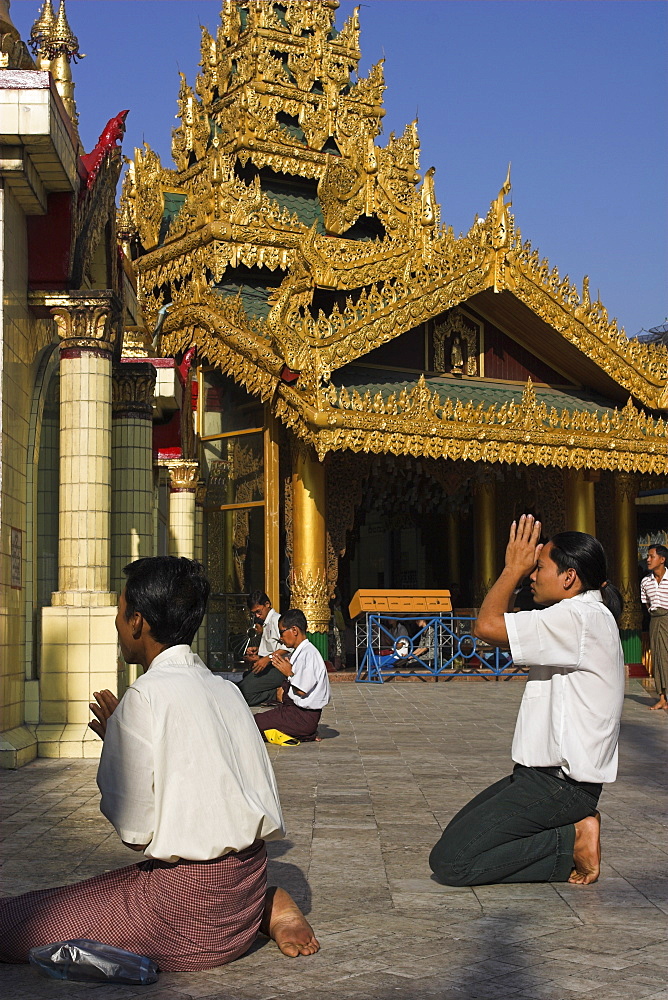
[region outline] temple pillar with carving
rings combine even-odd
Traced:
[[[99,757],[102,742],[87,728],[93,691],[105,688],[117,690],[117,639],[115,627],[117,596],[110,586],[112,336],[112,316],[118,305],[109,291],[58,293],[59,302],[52,310],[60,340],[60,454],[58,590],[52,594],[51,606],[41,609],[40,721],[37,730],[39,756],[76,757]]]
[[[112,494],[111,517],[111,586],[114,591],[121,592],[125,583],[123,568],[129,563],[139,558],[153,555],[153,509],[152,400],[156,377],[154,368],[150,363],[130,362],[114,365],[112,387]],[[136,679],[138,672],[137,665],[126,665],[119,656],[119,692]]]
[[[168,550],[170,555],[191,559],[195,558],[196,516],[196,495],[198,484],[198,462],[182,459],[174,459],[166,462],[170,477],[169,520],[169,539]]]
[[[293,443],[292,478],[293,525],[293,549],[291,583],[292,593],[292,606],[302,610],[306,616],[309,638],[326,659],[328,653],[328,636],[330,613],[327,588],[326,565],[326,503],[325,470],[313,451],[299,443]]]
[[[474,603],[478,608],[497,577],[496,554],[496,482],[492,479],[484,479],[476,483],[474,497]]]
[[[600,473],[581,470],[567,469],[564,473],[566,530],[583,532],[596,536],[595,498],[595,482],[599,479]]]
[[[620,590],[625,605],[619,623],[621,640],[626,664],[640,665],[642,661],[642,642],[641,638],[642,614],[639,592],[636,499],[639,487],[638,475],[617,471],[614,476],[614,510],[616,546],[615,553],[615,572],[613,580]]]

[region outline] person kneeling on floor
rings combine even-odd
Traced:
[[[199,564],[189,559],[168,556],[140,559],[126,566],[127,585],[120,597],[116,624],[121,652],[127,663],[141,665],[145,671],[125,692],[120,702],[111,691],[96,692],[91,727],[104,741],[97,780],[101,793],[101,809],[126,846],[145,855],[141,863],[104,873],[82,882],[0,900],[0,961],[26,962],[31,947],[79,938],[89,939],[147,956],[163,971],[195,971],[222,965],[244,954],[261,931],[274,939],[285,956],[311,955],[320,948],[312,930],[287,891],[267,887],[265,841],[284,837],[284,826],[274,773],[250,711],[236,685],[211,673],[190,646],[203,618],[210,587]]]
[[[330,687],[325,663],[319,651],[308,639],[306,634],[307,624],[304,613],[297,609],[290,609],[279,620],[279,631],[282,643],[292,651],[288,655],[281,650],[272,654],[272,663],[284,676],[282,703],[276,708],[255,715],[255,722],[262,733],[273,728],[303,742],[316,740],[321,711],[330,700]]]

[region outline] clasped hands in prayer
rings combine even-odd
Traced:
[[[510,528],[509,538],[505,555],[505,569],[514,573],[519,581],[532,572],[535,567],[543,545],[539,543],[542,526],[533,516],[522,514],[518,521],[513,521]]]
[[[93,692],[96,702],[89,704],[91,711],[97,718],[90,721],[88,725],[103,741],[105,737],[107,722],[119,704],[119,700],[110,690],[106,689],[100,692]]]

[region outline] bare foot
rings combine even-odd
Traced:
[[[599,878],[601,853],[600,846],[600,813],[596,812],[594,816],[586,817],[575,824],[574,867],[568,880],[570,883],[586,885],[594,883]]]
[[[659,699],[654,705],[649,707],[649,710],[655,710],[668,709],[668,702],[662,693]]]
[[[278,887],[270,887],[267,891],[265,908],[260,930],[275,941],[282,953],[289,957],[314,954],[320,947],[312,929],[297,905],[286,891]]]

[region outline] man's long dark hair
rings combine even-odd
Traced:
[[[567,531],[556,534],[551,540],[552,546],[549,555],[561,573],[574,569],[583,585],[584,591],[600,589],[603,602],[618,622],[623,609],[623,600],[619,591],[608,579],[607,558],[602,545],[597,539],[586,533],[574,531]]]
[[[210,585],[199,562],[182,557],[165,556],[141,558],[125,566],[123,571],[127,578],[125,589],[126,615],[128,619],[137,610],[149,624],[152,637],[158,642],[170,646],[180,644],[191,644],[204,616],[210,589]]]

